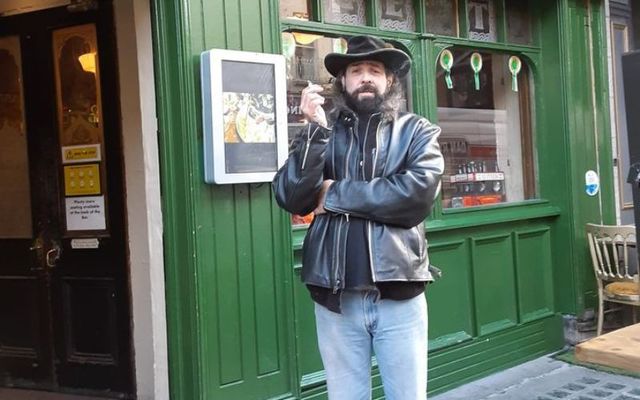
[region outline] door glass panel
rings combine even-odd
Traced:
[[[453,36],[458,36],[458,24],[457,1],[445,0],[426,0],[426,28],[427,32],[440,35]]]
[[[56,80],[58,124],[63,166],[60,174],[63,179],[66,225],[67,231],[98,231],[106,230],[105,193],[103,189],[105,178],[105,161],[103,155],[103,130],[100,85],[99,55],[94,23],[56,30],[53,34],[54,67]]]
[[[365,5],[364,0],[323,0],[323,9],[325,22],[352,25],[366,25],[365,10]]]
[[[390,30],[415,31],[415,14],[412,0],[383,0],[378,2],[378,14],[379,18],[378,22],[379,28]]]
[[[32,238],[32,223],[28,155],[24,110],[22,79],[21,70],[22,70],[19,38],[15,36],[0,38],[0,185],[2,192],[0,199],[0,238]]]
[[[532,40],[531,29],[531,23],[530,12],[528,2],[519,0],[515,1],[509,1],[506,3],[507,25],[507,33],[509,42],[520,44],[531,44]]]
[[[309,20],[309,6],[307,0],[280,0],[280,17],[285,18],[303,20]]]
[[[472,39],[486,41],[497,41],[496,25],[496,10],[495,1],[491,0],[470,0],[468,3],[468,20],[469,38]]]

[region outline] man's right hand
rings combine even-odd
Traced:
[[[314,122],[327,129],[327,122],[325,113],[322,107],[325,101],[325,98],[319,94],[323,89],[320,85],[311,83],[301,91],[301,101],[300,108],[305,118],[310,122]]]

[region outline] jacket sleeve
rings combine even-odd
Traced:
[[[422,222],[430,212],[440,189],[440,180],[444,167],[444,163],[437,139],[441,131],[439,127],[423,120],[419,125],[410,145],[406,156],[405,169],[388,176],[375,178],[370,181],[342,180],[334,182],[328,190],[324,206],[326,210],[337,213],[346,214],[387,224],[401,226],[407,228],[415,226]]]
[[[272,186],[277,203],[284,209],[293,214],[305,215],[314,210],[317,205],[317,197],[322,183],[326,148],[329,138],[330,131],[315,124],[310,124],[303,128],[291,144],[288,159],[275,175]]]

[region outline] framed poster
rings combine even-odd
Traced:
[[[201,53],[201,67],[203,110],[205,181],[209,183],[224,184],[262,182],[268,182],[272,180],[279,167],[284,164],[288,153],[287,121],[286,73],[285,58],[281,55],[214,49]]]

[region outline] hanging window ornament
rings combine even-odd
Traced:
[[[454,60],[453,59],[453,55],[451,51],[446,49],[441,52],[440,58],[440,63],[441,67],[445,70],[445,81],[448,89],[453,89],[453,84],[451,76],[451,69],[453,65]]]
[[[288,59],[292,59],[295,54],[296,46],[296,42],[293,34],[286,32],[282,32],[282,54]]]
[[[474,73],[474,77],[475,89],[476,91],[480,90],[480,85],[479,72],[481,71],[483,64],[483,62],[481,54],[477,52],[475,52],[471,55],[470,60],[470,64],[472,69]]]
[[[522,63],[519,57],[515,56],[513,56],[509,58],[508,62],[508,66],[510,71],[512,75],[512,89],[514,92],[518,92],[518,82],[517,78],[520,71],[522,67]]]

